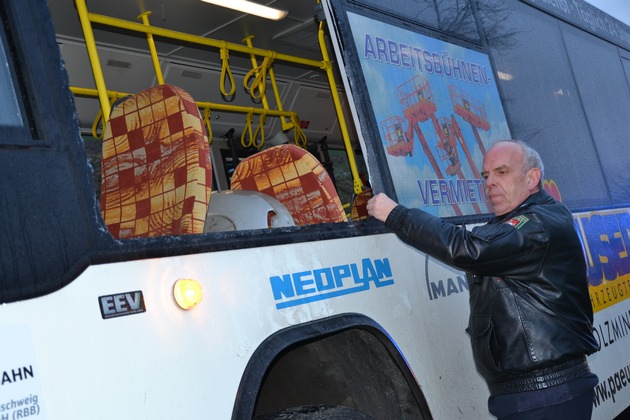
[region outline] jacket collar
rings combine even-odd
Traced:
[[[510,212],[500,216],[495,217],[493,221],[497,223],[507,220],[513,217],[521,212],[525,209],[533,205],[550,204],[555,202],[555,199],[548,194],[545,190],[541,188],[538,192],[532,194],[521,204],[516,208]]]

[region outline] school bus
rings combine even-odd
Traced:
[[[622,418],[630,404],[630,258],[630,181],[625,144],[630,125],[630,28],[581,0],[392,0],[278,0],[267,3],[287,15],[275,22],[199,1],[0,0],[0,316],[0,419],[210,418],[215,419],[333,418],[356,419],[492,419],[487,409],[488,388],[475,370],[466,332],[468,288],[465,274],[407,246],[364,211],[367,198],[381,190],[403,203],[470,228],[491,218],[479,172],[484,153],[497,139],[518,138],[538,149],[546,165],[544,189],[571,208],[587,259],[595,334],[602,348],[588,359],[600,381],[595,390],[593,419]]]

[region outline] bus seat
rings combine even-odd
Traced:
[[[176,87],[164,84],[153,87],[130,97],[114,109],[104,130],[102,167],[101,212],[111,234],[117,238],[146,237],[202,233],[204,225],[212,187],[212,172],[209,147],[202,118],[194,100],[188,93]]]
[[[231,190],[246,190],[259,191],[275,198],[283,204],[292,215],[296,225],[301,225],[331,222],[346,222],[347,218],[339,197],[330,177],[323,166],[314,156],[298,146],[291,144],[283,144],[266,149],[242,160],[235,169],[231,182]]]
[[[364,220],[369,218],[367,210],[367,203],[373,195],[371,188],[367,188],[355,197],[352,203],[351,210],[351,220]]]
[[[270,228],[279,227],[294,226],[295,222],[286,207],[274,198],[257,191],[237,190],[230,190],[220,192],[216,191],[212,193],[205,223],[204,232],[212,232]]]

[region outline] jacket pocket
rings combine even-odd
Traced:
[[[469,325],[466,330],[470,336],[471,340],[473,356],[477,368],[484,378],[489,379],[495,377],[501,368],[497,362],[499,359],[499,347],[496,338],[494,327],[491,318],[489,314],[471,314],[469,321]]]

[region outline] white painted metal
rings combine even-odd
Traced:
[[[467,293],[452,289],[452,295],[430,300],[424,273],[428,268],[432,282],[447,281],[461,274],[418,253],[390,234],[110,264],[91,267],[64,289],[40,298],[3,305],[0,309],[0,332],[4,343],[15,343],[0,348],[0,358],[18,355],[15,366],[33,366],[34,377],[2,387],[3,401],[37,395],[43,418],[54,419],[84,418],[99,419],[124,418],[230,418],[241,376],[252,354],[266,337],[286,327],[343,313],[364,314],[379,323],[392,338],[409,364],[424,393],[435,418],[463,419],[487,417],[485,385],[473,367],[467,336],[464,332],[467,320]],[[378,288],[371,284],[370,290],[284,309],[277,309],[269,279],[273,276],[361,262],[365,257],[373,260],[388,259],[394,284]],[[104,320],[101,316],[98,297],[136,290],[143,291],[146,307],[145,313]],[[197,307],[189,311],[180,310],[173,299],[172,286],[179,278],[192,278],[202,283],[204,298]],[[11,385],[21,385],[19,392],[11,392]]]

